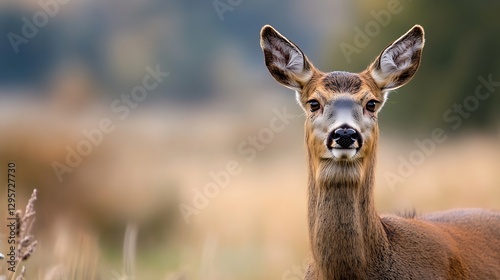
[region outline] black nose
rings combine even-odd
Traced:
[[[355,141],[359,140],[359,136],[358,132],[354,129],[349,127],[343,127],[335,130],[333,134],[333,141],[341,147],[339,148],[341,148],[345,149],[350,147]]]

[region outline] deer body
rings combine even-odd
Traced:
[[[394,215],[380,216],[376,212],[373,199],[374,174],[379,133],[377,121],[377,114],[387,98],[388,92],[407,83],[415,73],[419,65],[424,42],[423,27],[416,26],[386,48],[366,70],[360,73],[335,72],[325,73],[316,69],[298,47],[271,27],[266,25],[261,32],[261,46],[264,52],[266,65],[274,78],[283,85],[296,91],[298,102],[306,112],[305,135],[309,162],[308,203],[309,235],[312,257],[305,279],[500,279],[500,213],[486,210],[473,209],[449,211],[418,217],[402,217]]]

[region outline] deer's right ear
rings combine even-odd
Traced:
[[[260,35],[261,36],[260,43],[262,49],[264,53],[265,63],[272,76],[281,84],[293,90],[300,91],[311,78],[313,73],[311,64],[301,50],[294,44],[269,25],[265,25],[262,29]]]

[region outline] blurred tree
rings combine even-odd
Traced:
[[[398,14],[393,14],[386,27],[381,27],[380,32],[371,38],[368,46],[361,49],[361,53],[352,55],[352,63],[348,63],[339,46],[341,42],[353,43],[354,27],[364,29],[368,22],[375,20],[373,13],[386,9],[389,2],[384,0],[369,4],[365,1],[357,1],[359,13],[365,16],[360,22],[355,23],[342,34],[332,35],[325,55],[329,64],[335,65],[336,69],[347,69],[352,72],[364,69],[386,45],[415,24],[421,24],[426,29],[426,44],[420,69],[413,81],[403,88],[392,94],[381,116],[384,125],[412,126],[414,131],[425,130],[437,126],[448,128],[451,124],[444,121],[443,114],[455,104],[462,104],[465,98],[474,95],[479,76],[486,78],[492,74],[492,81],[500,81],[500,30],[496,13],[500,8],[500,2],[490,1],[475,2],[465,1],[399,1],[402,11]],[[479,128],[493,130],[500,120],[500,100],[494,92],[486,101],[480,101],[478,109],[471,112],[469,117],[463,119],[463,128]]]

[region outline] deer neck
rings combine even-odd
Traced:
[[[374,182],[374,176],[375,154],[371,157],[362,159],[357,163],[337,162],[318,162],[310,165],[309,191],[309,205],[308,210],[310,241],[318,279],[366,279],[368,271],[379,268],[386,252],[388,247],[388,242],[381,221],[375,210],[372,193]]]

